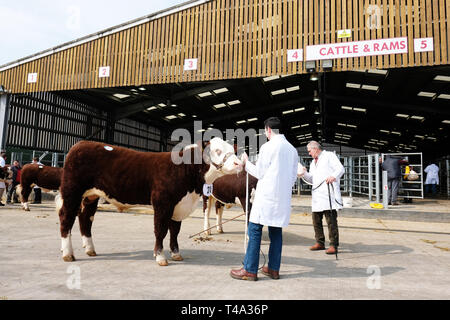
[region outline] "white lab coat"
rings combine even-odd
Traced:
[[[345,169],[336,155],[332,152],[323,150],[318,157],[317,164],[313,158],[313,160],[310,165],[310,170],[304,174],[304,179],[310,183],[312,183],[312,194],[312,212],[321,212],[326,210],[330,210],[330,202],[328,188],[326,182],[323,182],[327,177],[332,176],[336,178],[336,180],[333,184],[333,189],[330,185],[330,193],[332,209],[339,210],[337,209],[342,209],[342,201],[340,189],[340,179],[344,173]]]
[[[253,203],[250,215],[250,222],[260,224],[265,226],[284,227],[288,226],[291,212],[291,206],[292,188],[297,178],[297,169],[299,157],[297,151],[286,139],[284,135],[280,134],[274,136],[261,147],[258,160],[255,165],[248,161],[246,163],[246,171],[250,174],[258,179]]]
[[[5,159],[2,157],[0,157],[0,167],[5,167],[6,163]],[[5,182],[4,181],[0,181],[0,189],[2,189],[6,188]]]
[[[434,164],[431,164],[427,166],[424,171],[425,172],[427,173],[425,184],[439,184],[439,168],[438,166]]]

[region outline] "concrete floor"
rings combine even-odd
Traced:
[[[17,204],[0,208],[0,299],[134,299],[245,300],[284,299],[290,300],[329,299],[450,299],[450,279],[447,274],[450,269],[450,222],[421,222],[343,217],[339,217],[341,247],[338,261],[322,252],[312,252],[307,249],[315,242],[310,214],[298,211],[292,213],[290,225],[284,229],[284,242],[280,281],[271,280],[260,273],[258,282],[233,280],[229,275],[231,268],[240,268],[244,253],[244,218],[224,224],[224,235],[215,233],[208,239],[199,236],[189,239],[190,235],[202,230],[203,224],[201,210],[197,209],[183,224],[178,238],[184,261],[178,262],[169,261],[169,267],[159,267],[152,256],[154,243],[153,216],[144,209],[135,209],[127,213],[112,211],[106,206],[96,214],[93,230],[93,238],[98,257],[88,257],[81,246],[78,222],[74,226],[72,238],[77,261],[70,263],[63,262],[60,251],[59,221],[52,202],[48,200],[41,205],[31,205],[31,212],[22,211]],[[267,229],[264,229],[262,249],[267,256],[268,244]],[[232,218],[241,211],[225,211],[224,219]],[[164,243],[167,257],[168,237]],[[212,216],[211,225],[216,222]]]

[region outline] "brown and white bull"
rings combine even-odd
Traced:
[[[227,175],[219,178],[214,181],[212,191],[212,195],[208,197],[203,195],[204,230],[206,235],[211,235],[209,220],[210,212],[213,206],[215,206],[216,212],[216,228],[219,233],[223,233],[222,220],[223,212],[225,207],[228,209],[235,205],[237,197],[245,213],[246,203],[246,172],[242,172],[237,175]],[[256,189],[257,179],[251,175],[248,175],[249,179],[248,198],[248,211],[250,214],[252,202],[252,195]]]
[[[27,164],[22,167],[21,173],[21,179],[20,185],[17,186],[16,191],[19,196],[21,202],[22,208],[26,211],[30,211],[28,201],[29,196],[34,186],[37,185],[42,188],[43,192],[56,191],[59,189],[61,183],[61,179],[63,168],[54,167],[37,164]]]
[[[205,150],[201,144],[193,145],[179,152],[141,152],[97,142],[82,141],[72,147],[66,158],[60,189],[61,201],[56,207],[59,213],[63,261],[74,261],[71,237],[71,230],[78,213],[81,234],[86,253],[91,256],[96,255],[92,239],[91,228],[99,197],[103,198],[120,209],[127,208],[136,205],[152,205],[154,210],[154,231],[156,239],[154,249],[154,255],[158,264],[164,266],[168,264],[163,251],[163,240],[170,230],[170,248],[172,259],[178,261],[183,259],[180,254],[177,238],[182,222],[194,209],[203,192],[204,184],[212,184],[215,179],[226,174],[237,174],[242,168],[242,162],[235,156],[233,146],[218,138],[213,138]],[[185,159],[180,165],[173,159]]]

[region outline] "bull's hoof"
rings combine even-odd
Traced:
[[[94,257],[92,256],[97,256],[96,252],[92,250],[90,251],[86,251],[86,254],[89,256]]]
[[[65,262],[71,262],[75,261],[75,259],[74,255],[66,255],[68,256],[64,256],[63,259]]]
[[[206,231],[204,232],[205,236],[210,236],[211,235],[211,231],[207,230],[209,231]]]
[[[223,229],[221,228],[219,229],[217,229],[217,231],[219,234],[224,233]]]
[[[172,254],[171,257],[173,261],[182,261],[184,260],[182,256],[180,255],[182,254],[177,253],[176,254]]]
[[[157,261],[158,265],[161,266],[168,266],[168,262],[165,258],[164,260]]]

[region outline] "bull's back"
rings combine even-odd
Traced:
[[[73,190],[78,188],[81,193],[94,188],[105,193],[108,198],[115,199],[121,203],[134,204],[145,204],[150,203],[150,198],[153,185],[157,182],[155,178],[167,174],[168,169],[163,164],[170,162],[170,153],[164,153],[142,152],[98,142],[82,141],[73,146],[66,158],[64,170],[62,192]]]

